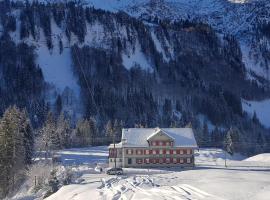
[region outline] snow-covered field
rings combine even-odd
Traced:
[[[63,165],[68,166],[73,166],[81,175],[76,183],[62,187],[59,191],[47,198],[47,200],[61,200],[65,199],[76,200],[80,200],[89,199],[93,200],[126,199],[139,200],[150,199],[161,200],[165,199],[176,200],[197,199],[218,200],[222,199],[233,200],[269,200],[270,192],[270,154],[264,154],[249,158],[236,154],[233,156],[228,156],[228,168],[224,168],[224,151],[217,149],[201,149],[196,154],[196,167],[193,169],[188,169],[182,170],[178,168],[144,169],[124,169],[125,174],[122,176],[109,176],[104,173],[98,172],[95,168],[96,165],[106,167],[108,154],[107,147],[96,147],[64,150],[57,153],[61,155]]]

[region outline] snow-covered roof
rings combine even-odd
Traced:
[[[122,148],[122,142],[118,143],[116,143],[115,146],[115,148]],[[114,148],[114,144],[110,144],[108,148]]]
[[[154,136],[154,134],[158,133],[160,131],[167,135],[174,140],[174,146],[179,147],[190,147],[197,148],[197,144],[194,135],[192,128],[161,128],[163,129],[155,128],[130,128],[128,129],[123,129],[122,132],[122,141],[121,145],[122,145],[126,147],[148,147],[148,139]]]

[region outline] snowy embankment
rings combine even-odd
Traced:
[[[258,162],[265,162],[270,163],[270,153],[263,153],[265,154],[261,154],[254,156],[253,156],[249,158],[245,159],[245,161]]]
[[[170,199],[187,200],[199,199],[217,200],[221,199],[234,200],[269,200],[270,191],[270,162],[260,162],[262,159],[255,159],[251,158],[247,159],[243,156],[236,154],[232,156],[227,156],[228,169],[224,167],[224,161],[225,155],[223,151],[219,149],[200,149],[196,154],[196,167],[193,169],[167,168],[153,169],[124,169],[125,175],[121,176],[109,176],[104,173],[99,173],[92,169],[96,164],[106,166],[107,147],[94,147],[89,148],[64,150],[59,152],[62,157],[62,161],[66,166],[71,164],[83,175],[78,178],[77,183],[62,187],[59,191],[47,198],[47,200],[54,200],[71,199],[82,200],[91,198],[92,200],[130,199],[134,200],[139,199],[157,200]],[[270,158],[270,155],[262,154],[264,161]],[[261,155],[256,156],[261,158]]]
[[[259,120],[265,127],[270,128],[270,99],[262,101],[249,101],[243,100],[242,103],[243,110],[247,112],[250,116],[253,116],[254,112],[256,112],[256,114]]]

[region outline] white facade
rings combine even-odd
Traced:
[[[190,167],[194,166],[194,149],[198,148],[193,132],[191,128],[166,128],[162,129],[158,128],[133,128],[129,129],[122,129],[122,141],[114,146],[112,143],[109,147],[109,166],[112,167],[171,167]]]

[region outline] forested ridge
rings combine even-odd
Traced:
[[[120,140],[122,127],[178,127],[193,126],[199,146],[222,147],[226,132],[231,128],[236,151],[248,154],[269,151],[270,141],[269,130],[261,125],[256,115],[250,116],[242,109],[241,99],[254,100],[269,97],[269,80],[260,77],[256,80],[246,79],[246,68],[242,61],[242,54],[237,40],[231,35],[217,35],[210,25],[193,21],[181,20],[174,22],[152,18],[141,20],[136,19],[123,12],[113,13],[84,6],[72,2],[55,4],[1,1],[0,6],[1,31],[0,42],[0,111],[2,117],[0,123],[0,137],[1,147],[8,146],[8,126],[26,126],[16,122],[17,113],[27,117],[29,130],[16,133],[16,137],[24,138],[31,133],[29,150],[34,148],[34,139],[38,149],[47,151],[55,149],[111,143],[114,134]],[[82,113],[81,118],[73,118],[65,108],[65,102],[71,101],[65,92],[52,91],[52,87],[44,78],[41,66],[37,62],[37,49],[43,44],[51,51],[56,48],[60,56],[65,48],[71,49],[72,69],[80,88],[79,98],[81,99]],[[262,33],[268,35],[269,25],[257,26]],[[142,52],[144,63],[138,61],[137,51]],[[30,160],[26,156],[24,166],[28,167]],[[9,153],[17,153],[16,148],[11,148]],[[130,65],[128,61],[134,58],[136,62]],[[41,31],[45,37],[45,41],[41,41]],[[18,148],[29,148],[21,143]],[[7,194],[8,188],[4,188],[2,193]],[[63,31],[57,35],[55,29]],[[15,170],[15,163],[13,168],[5,170]],[[53,93],[56,98],[49,97]],[[25,155],[32,155],[33,151]],[[15,38],[15,33],[20,33]],[[6,124],[8,119],[11,124]],[[1,158],[6,158],[4,153]]]

